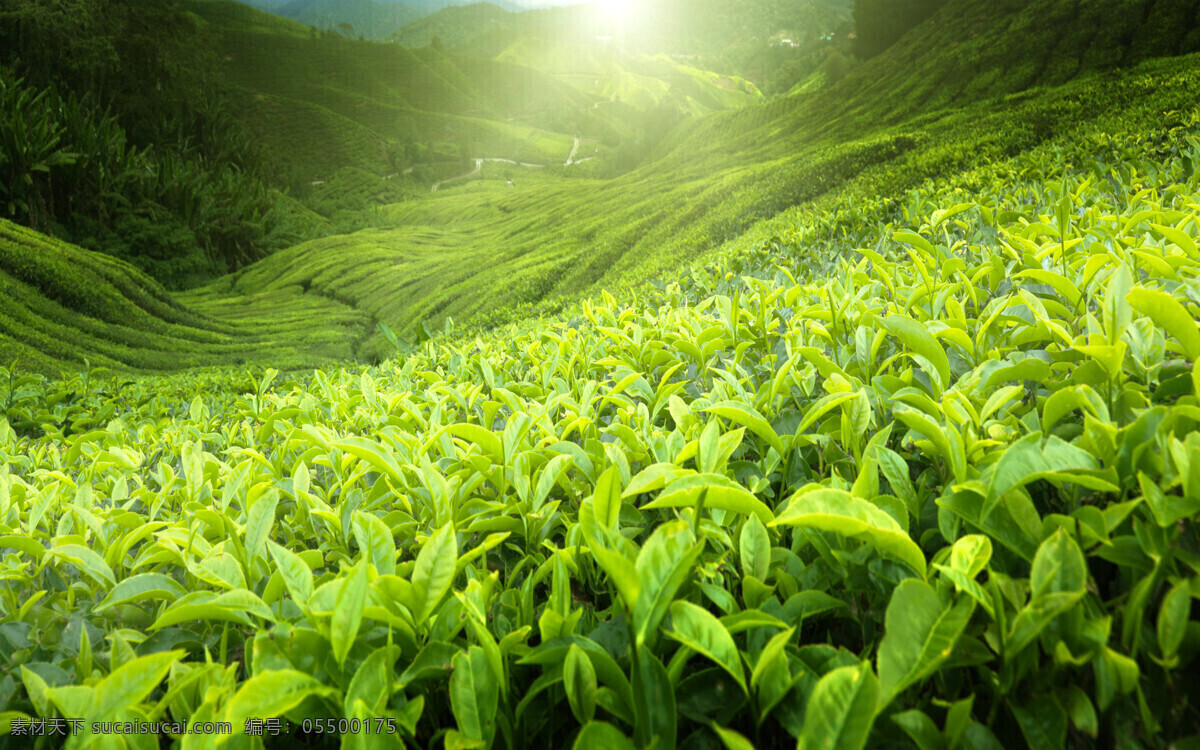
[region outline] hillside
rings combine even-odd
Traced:
[[[389,37],[391,41],[413,48],[427,46],[436,37],[441,45],[469,54],[490,57],[528,37],[555,43],[619,49],[623,54],[669,55],[699,67],[728,75],[753,78],[757,83],[773,78],[781,67],[828,45],[820,39],[837,31],[848,33],[849,11],[842,3],[825,3],[814,0],[748,0],[734,4],[712,0],[656,0],[629,4],[618,13],[600,2],[512,14],[488,3],[448,8],[407,24]],[[783,39],[790,41],[786,48],[778,43]]]
[[[345,36],[372,39],[384,38],[402,26],[423,16],[426,12],[423,8],[404,2],[380,2],[376,0],[292,0],[283,5],[267,9],[271,12],[317,28],[332,30]]]
[[[572,179],[568,182],[532,175],[519,176],[515,194],[503,186],[510,167],[488,165],[474,183],[387,209],[371,231],[332,245],[323,241],[296,248],[239,277],[234,287],[246,291],[272,287],[273,280],[312,275],[306,268],[327,268],[317,279],[360,301],[374,316],[411,335],[424,324],[438,330],[446,317],[485,325],[557,306],[561,300],[657,278],[743,234],[758,222],[796,204],[820,206],[846,191],[894,193],[987,159],[1002,158],[1059,137],[1079,137],[1111,127],[1135,129],[1157,122],[1162,112],[1187,111],[1196,77],[1193,58],[1139,68],[1137,74],[1099,72],[1100,62],[1064,85],[990,97],[962,94],[950,108],[939,98],[932,104],[904,105],[906,86],[922,79],[905,71],[950,77],[958,68],[960,51],[950,45],[925,44],[919,29],[835,87],[815,94],[784,98],[682,123],[645,167],[611,180]],[[526,47],[547,59],[570,60],[569,46],[540,44]],[[878,80],[900,92],[898,100],[880,97],[864,82]],[[947,11],[934,20],[938,28],[964,22],[964,10]],[[1108,56],[1110,68],[1127,56],[1117,36],[1107,42],[1121,47]],[[596,75],[599,57],[579,56],[585,74]],[[1049,0],[1027,2],[1025,16],[1055,5]],[[917,108],[921,116],[893,123],[905,106]],[[378,269],[374,272],[338,271],[339,266]],[[997,43],[991,36],[978,42],[981,49]],[[1140,35],[1157,27],[1148,21]],[[979,4],[974,12],[995,13]]]
[[[1200,746],[1200,85],[1200,52],[1191,52],[1194,0],[1121,0],[1128,11],[1036,32],[1047,48],[1027,48],[1024,29],[1066,7],[1055,0],[952,4],[841,79],[729,110],[669,119],[713,77],[658,56],[584,54],[570,39],[493,39],[512,61],[348,40],[214,0],[188,2],[244,100],[278,108],[257,120],[269,158],[315,159],[324,149],[368,162],[411,129],[433,153],[411,173],[340,166],[303,198],[273,193],[298,242],[196,289],[174,294],[129,264],[0,219],[0,748],[239,750],[444,748],[448,750],[980,750],[1185,749]],[[644,150],[625,168],[622,150],[559,122],[537,129],[502,109],[522,101],[533,119],[556,114],[521,82],[565,90]],[[489,129],[560,157],[546,166],[482,157],[464,137],[456,155],[436,152],[441,144]],[[14,134],[47,132],[58,101],[23,128],[0,119],[0,160],[12,159]],[[1014,76],[1005,85],[975,86],[960,69],[974,58]],[[1076,67],[1042,64],[1089,27],[1096,31]],[[635,94],[660,118],[629,124]],[[295,115],[326,121],[314,138]],[[257,30],[236,38],[238,12]],[[981,38],[948,44],[969,27]]]
[[[547,164],[564,162],[572,147],[572,135],[582,132],[595,137],[631,138],[639,125],[629,113],[595,107],[596,99],[538,69],[501,60],[489,61],[429,48],[410,51],[396,45],[367,44],[326,35],[226,0],[188,0],[188,7],[208,22],[204,31],[221,58],[223,74],[239,92],[236,98],[241,118],[257,138],[273,169],[293,191],[303,193],[310,182],[326,180],[341,167],[356,167],[384,175],[427,166],[440,176],[450,176],[466,155]],[[728,96],[709,95],[709,107],[732,105]]]
[[[343,303],[412,337],[425,326],[438,331],[447,317],[475,326],[515,319],[538,310],[553,310],[575,295],[642,283],[710,252],[792,205],[820,205],[847,191],[895,192],[985,159],[1001,158],[1058,137],[1081,136],[1126,121],[1153,123],[1162,111],[1186,111],[1196,76],[1191,58],[1140,68],[1137,75],[1114,73],[953,109],[926,109],[920,119],[885,128],[891,104],[861,87],[871,71],[903,92],[900,63],[925,50],[913,65],[927,71],[953,71],[956,51],[920,45],[910,37],[829,92],[778,100],[684,123],[649,165],[614,179],[598,179],[595,171],[540,172],[503,163],[487,163],[473,181],[451,183],[437,194],[372,212],[360,233],[305,242],[184,298],[192,305],[220,310],[224,296],[269,294],[301,304],[314,292]],[[258,105],[280,107],[265,123],[293,123],[303,96],[327,105],[307,104],[306,126],[274,133],[278,144],[324,154],[331,171],[344,160],[375,164],[387,142],[375,132],[397,127],[396,112],[438,120],[410,109],[409,91],[393,82],[424,75],[429,86],[443,86],[445,109],[506,101],[503,81],[490,82],[486,72],[507,68],[434,50],[407,51],[343,40],[324,40],[307,56],[297,54],[310,38],[282,33],[271,36],[278,48],[244,49],[240,85],[270,87]],[[560,164],[572,146],[569,137],[548,135],[541,150],[526,145],[537,131],[486,119],[442,115],[442,122],[472,123],[474,134],[493,133],[493,141],[476,140],[475,147]],[[565,61],[568,47],[539,44],[525,48]],[[373,358],[387,349],[377,333],[359,353]],[[296,51],[298,64],[283,66],[279,49]],[[369,100],[348,97],[348,80]],[[589,67],[606,62],[594,55],[578,58]],[[208,3],[205,10],[230,8],[226,4]],[[349,183],[340,180],[330,186],[345,191]],[[319,157],[306,158],[305,165],[322,164]],[[356,156],[350,144],[367,144]],[[938,17],[943,25],[961,16]],[[504,185],[515,177],[516,192]]]
[[[445,48],[461,48],[465,51],[470,52],[470,42],[497,32],[507,34],[515,33],[518,24],[512,13],[491,2],[478,2],[465,5],[457,5],[448,7],[408,23],[388,35],[388,40],[408,48],[420,48],[430,45],[436,37]]]
[[[379,367],[320,370],[301,378],[210,372],[112,387],[80,378],[21,392],[0,426],[0,488],[14,524],[2,540],[14,569],[7,661],[23,666],[4,705],[12,723],[61,711],[97,720],[155,712],[194,731],[221,720],[252,744],[255,718],[279,718],[287,745],[314,741],[313,721],[379,721],[419,747],[448,737],[466,746],[603,748],[758,747],[1076,747],[1110,736],[1163,745],[1196,741],[1196,622],[1192,610],[1200,501],[1190,484],[1198,415],[1194,367],[1200,341],[1189,284],[1197,271],[1200,119],[1162,123],[1148,106],[1022,152],[892,193],[865,183],[822,208],[789,211],[711,261],[635,297],[576,302],[561,315],[482,335],[448,336]],[[1194,59],[1143,66],[1133,78],[1161,84],[1200,66]],[[68,396],[82,413],[113,415],[107,425],[56,423]]]
[[[1101,73],[1112,73],[1103,81],[1120,81],[1126,77],[1113,71],[1147,59],[1199,51],[1200,35],[1196,31],[1200,2],[1188,0],[1158,6],[1151,0],[1130,0],[1126,5],[1130,13],[1116,16],[1096,10],[1099,6],[1080,4],[1080,17],[1068,23],[1078,4],[1056,0],[1029,0],[998,4],[970,1],[949,3],[924,25],[912,31],[883,54],[852,70],[835,87],[774,100],[767,105],[683,123],[660,152],[672,166],[683,170],[698,164],[731,164],[780,158],[821,140],[837,143],[883,126],[920,128],[958,108],[982,102],[1031,102],[1045,89]],[[1026,143],[1056,135],[1059,127],[1057,112],[1039,111],[1027,120],[1012,122]],[[736,136],[744,147],[731,149],[728,144]],[[971,154],[961,154],[959,165],[971,162]],[[1071,106],[1090,106],[1090,97]],[[998,133],[993,138],[1002,142],[1010,136]],[[1093,88],[1099,90],[1108,84],[1097,81]],[[1042,23],[1047,18],[1058,18],[1058,23]],[[1124,108],[1126,101],[1112,104]]]
[[[328,297],[288,293],[250,295],[210,305],[185,306],[150,278],[111,256],[83,250],[0,219],[0,291],[6,303],[0,311],[0,360],[26,373],[68,374],[88,369],[85,364],[122,371],[157,371],[258,362],[288,368],[353,358],[355,346],[372,327],[366,315]],[[323,322],[318,329],[309,324],[315,317]]]
[[[629,5],[618,14],[598,2],[508,14],[490,2],[447,8],[407,24],[389,37],[408,47],[426,46],[437,35],[447,47],[465,46],[474,39],[502,30],[517,36],[536,34],[571,42],[594,41],[597,34],[614,35],[615,41],[629,52],[715,57],[739,40],[756,39],[764,43],[772,36],[816,37],[832,31],[849,18],[849,11],[841,3],[825,3],[814,0],[748,0],[734,4],[708,0],[650,0]]]
[[[475,183],[440,191],[435,197],[389,207],[375,228],[343,239],[320,240],[281,253],[238,276],[231,286],[212,285],[209,293],[228,288],[242,293],[270,290],[308,279],[360,304],[373,316],[411,335],[424,323],[438,330],[446,317],[482,325],[516,318],[604,288],[614,291],[664,276],[749,231],[756,223],[795,205],[824,206],[838,195],[862,192],[892,194],[987,159],[998,159],[1056,138],[1081,138],[1113,128],[1152,127],[1165,111],[1185,111],[1200,77],[1196,57],[1145,66],[1135,75],[1089,79],[1027,97],[1004,99],[941,113],[938,117],[833,146],[816,143],[790,156],[722,168],[733,156],[718,151],[708,157],[711,168],[678,154],[614,180],[573,179],[567,182],[530,173],[518,177],[518,191],[507,189],[501,175],[509,168],[489,165]]]

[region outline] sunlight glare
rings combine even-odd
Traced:
[[[633,0],[598,0],[598,5],[605,16],[614,21],[621,21],[633,7]]]

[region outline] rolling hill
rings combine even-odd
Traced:
[[[888,125],[895,104],[860,88],[873,66],[878,77],[894,76],[900,91],[917,42],[908,38],[839,86],[816,95],[779,99],[683,124],[648,165],[615,179],[598,179],[591,172],[543,172],[489,162],[473,180],[450,184],[436,194],[376,211],[369,228],[351,235],[306,242],[180,298],[200,311],[232,310],[257,295],[302,306],[316,295],[411,336],[425,325],[438,330],[447,316],[476,328],[557,309],[566,301],[604,288],[631,288],[711,253],[753,229],[757,223],[797,205],[826,206],[843,194],[900,192],[940,174],[953,173],[981,160],[1001,158],[1055,139],[1088,137],[1107,128],[1123,131],[1160,125],[1162,111],[1185,111],[1198,78],[1194,57],[1141,65],[1136,72],[1086,73],[1063,85],[979,99],[968,106],[922,109],[919,117]],[[929,47],[916,69],[953,71],[956,54]],[[446,65],[449,81],[462,64],[410,53],[396,59],[388,48],[369,48],[383,59]],[[408,102],[381,77],[363,88],[400,111]],[[357,351],[370,358],[385,352],[383,340],[376,334]],[[319,79],[320,64],[310,61],[305,73]],[[276,83],[283,89],[301,86],[293,80]],[[470,107],[473,99],[461,95],[458,106]],[[509,177],[516,177],[517,190],[504,186]],[[311,91],[334,91],[334,86],[313,86]]]
[[[0,311],[0,362],[17,364],[23,371],[53,374],[78,372],[90,366],[122,371],[158,371],[257,362],[285,368],[306,366],[318,361],[331,362],[355,357],[355,346],[373,327],[368,315],[327,297],[291,293],[263,293],[224,299],[211,305],[185,306],[151,278],[116,258],[70,245],[0,219],[0,290],[6,303]],[[311,327],[313,318],[322,320],[321,327]]]
[[[463,156],[496,158],[550,165],[564,162],[572,149],[572,136],[581,134],[614,143],[639,138],[649,111],[660,107],[667,92],[678,94],[672,105],[678,115],[705,113],[754,101],[757,91],[739,82],[659,60],[617,63],[612,74],[623,79],[583,85],[551,64],[551,58],[563,59],[563,50],[515,46],[492,60],[430,48],[410,50],[397,45],[366,44],[325,34],[228,0],[187,0],[187,7],[207,22],[203,31],[220,58],[225,78],[236,88],[239,116],[256,136],[272,168],[292,190],[302,193],[310,182],[324,181],[342,167],[355,167],[385,175],[427,165],[434,175],[448,176],[458,170]],[[623,106],[609,107],[607,102],[624,94]]]

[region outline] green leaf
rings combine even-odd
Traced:
[[[848,666],[832,670],[820,679],[809,700],[797,750],[861,750],[865,745],[876,715],[876,709],[879,699],[879,683],[867,662],[856,667]]]
[[[985,535],[973,534],[963,536],[956,541],[951,550],[950,561],[950,567],[964,574],[969,578],[974,579],[984,570],[991,558],[993,553],[991,539]]]
[[[692,565],[703,548],[703,542],[696,542],[690,527],[685,521],[675,521],[663,524],[656,528],[638,555],[635,567],[640,587],[633,613],[636,646],[640,648],[657,630],[679,588],[692,572]]]
[[[1088,572],[1083,553],[1073,537],[1060,527],[1041,544],[1033,561],[1031,573],[1031,591],[1033,599],[1052,593],[1085,593]]]
[[[1090,385],[1078,385],[1064,388],[1051,394],[1044,402],[1041,421],[1043,430],[1047,433],[1068,413],[1076,409],[1081,409],[1091,414],[1104,423],[1110,422],[1109,411],[1103,400]]]
[[[1053,697],[1031,699],[1024,707],[1013,704],[1008,704],[1014,715],[1030,750],[1059,750],[1065,746],[1067,731],[1067,714]]]
[[[1031,574],[1031,599],[1013,621],[1008,637],[1005,656],[1010,658],[1028,646],[1049,623],[1075,605],[1086,593],[1087,568],[1082,551],[1072,537],[1060,528],[1040,545],[1034,558]]]
[[[247,519],[245,533],[245,547],[248,560],[252,560],[261,553],[266,542],[270,536],[271,529],[274,523],[276,510],[279,498],[279,493],[277,489],[271,488],[251,504],[247,513]]]
[[[183,622],[195,620],[212,620],[236,623],[248,627],[254,624],[246,615],[251,615],[264,619],[274,621],[275,615],[256,594],[244,589],[236,589],[217,595],[209,591],[198,591],[190,593],[175,602],[150,626],[149,630],[156,630]]]
[[[579,646],[572,644],[569,649],[563,665],[564,685],[571,710],[580,724],[586,724],[594,719],[597,696],[597,682],[595,670],[590,659]]]
[[[895,558],[906,564],[924,577],[926,568],[925,555],[893,518],[870,502],[854,497],[844,490],[822,488],[795,495],[772,526],[790,525],[827,531],[862,540],[873,546],[880,552]]]
[[[1109,277],[1102,305],[1102,318],[1109,344],[1117,344],[1132,321],[1132,309],[1126,299],[1133,286],[1133,275],[1128,265],[1122,263]]]
[[[341,590],[338,594],[331,624],[331,641],[334,655],[340,665],[345,663],[346,658],[356,639],[361,625],[368,589],[368,574],[365,562],[360,562],[348,578],[343,581]]]
[[[321,681],[305,673],[287,669],[261,672],[242,683],[225,708],[225,720],[231,722],[235,731],[242,731],[248,718],[262,719],[279,717],[313,695],[335,695],[336,691],[323,685]]]
[[[1031,278],[1038,282],[1052,287],[1059,293],[1072,308],[1076,307],[1081,296],[1080,292],[1074,283],[1060,274],[1050,270],[1032,269],[1019,272],[1014,275],[1015,279]]]
[[[965,597],[952,607],[944,608],[934,588],[923,581],[908,578],[895,587],[885,615],[885,633],[878,650],[877,665],[881,694],[881,709],[905,689],[931,676],[952,653],[974,610],[974,600]]]
[[[985,518],[1003,495],[1013,489],[1056,474],[1097,468],[1097,460],[1091,454],[1064,441],[1056,436],[1051,436],[1043,442],[1041,432],[1034,432],[1017,441],[1007,448],[993,467],[985,473],[985,483],[988,489],[981,516]]]
[[[917,708],[891,715],[890,719],[903,730],[920,750],[945,750],[945,741],[933,721],[925,713]]]
[[[760,652],[751,677],[750,687],[757,693],[760,723],[786,695],[793,685],[786,649],[796,630],[794,626],[776,634]]]
[[[114,573],[101,556],[89,548],[79,544],[59,544],[48,549],[47,554],[74,565],[83,573],[93,580],[107,588],[113,587],[116,583]]]
[[[1096,656],[1093,662],[1096,681],[1097,704],[1101,712],[1107,711],[1116,696],[1131,693],[1137,688],[1139,677],[1139,669],[1136,661],[1105,646],[1101,653]]]
[[[618,466],[611,466],[597,480],[593,494],[592,501],[593,512],[596,523],[600,528],[616,534],[619,527],[619,519],[622,502],[621,481]]]
[[[701,492],[705,491],[704,508],[725,510],[743,515],[754,516],[764,523],[768,523],[774,519],[774,515],[768,507],[754,495],[721,474],[701,473],[682,477],[671,482],[654,501],[641,506],[642,510],[665,508],[694,508]]]
[[[723,401],[707,406],[707,411],[717,414],[734,422],[748,429],[768,443],[782,457],[785,452],[783,442],[776,432],[759,412],[736,401]]]
[[[449,643],[438,641],[431,641],[425,645],[399,677],[395,686],[398,691],[412,683],[424,679],[435,679],[439,680],[445,677],[445,673],[452,669],[452,661],[455,655],[459,653],[461,649]]]
[[[468,652],[459,652],[454,657],[449,689],[452,709],[459,731],[469,738],[490,741],[494,733],[499,691],[493,674],[487,663],[487,657],[482,648],[472,646]]]
[[[928,373],[935,378],[940,390],[948,387],[951,382],[951,372],[948,358],[943,348],[922,323],[905,316],[894,315],[883,319],[881,323],[890,332],[898,338],[910,352],[923,358],[932,368]]]
[[[96,685],[90,717],[105,718],[135,707],[142,703],[167,675],[173,665],[187,655],[186,651],[177,650],[157,653],[137,658],[115,670]]]
[[[718,725],[715,722],[711,724],[712,728],[721,740],[727,750],[755,750],[754,745],[745,737],[739,733],[731,729],[725,728]]]
[[[462,423],[447,426],[444,431],[466,440],[478,446],[482,452],[496,463],[504,463],[504,453],[501,440],[495,434],[481,426],[467,423]]]
[[[360,549],[381,575],[390,575],[395,573],[396,563],[396,549],[391,530],[382,520],[373,514],[356,510],[353,514],[353,530]]]
[[[732,637],[717,618],[703,608],[686,601],[681,600],[671,603],[672,630],[668,632],[669,636],[715,662],[731,675],[741,688],[746,691],[745,675],[738,650]]]
[[[143,573],[124,579],[111,589],[108,595],[92,612],[98,614],[112,607],[125,604],[130,604],[151,599],[174,601],[187,593],[183,586],[168,576],[156,573]]]
[[[296,554],[272,541],[268,545],[269,552],[276,563],[277,567],[290,596],[299,605],[306,606],[313,594],[314,584],[312,573],[307,564]]]
[[[675,750],[678,722],[674,689],[666,669],[650,649],[645,649],[639,655],[633,677],[633,685],[635,704],[635,742],[640,747],[657,747],[666,750]]]
[[[1098,718],[1093,703],[1084,691],[1077,685],[1072,684],[1067,686],[1059,691],[1058,696],[1072,723],[1077,730],[1095,739],[1098,735],[1099,729]]]
[[[394,674],[394,666],[401,649],[397,646],[386,646],[377,649],[363,661],[356,672],[346,692],[345,705],[348,709],[356,701],[361,701],[366,707],[370,716],[379,716],[386,706],[391,694],[391,680]]]
[[[1183,305],[1170,295],[1160,291],[1140,287],[1136,287],[1125,296],[1125,300],[1137,311],[1153,320],[1157,326],[1164,329],[1179,342],[1188,360],[1194,362],[1200,357],[1200,327]]]
[[[739,540],[740,556],[743,576],[752,576],[764,582],[768,576],[771,557],[771,547],[768,532],[766,528],[757,516],[751,516],[743,525]]]
[[[577,736],[573,746],[573,750],[634,750],[634,745],[622,732],[611,724],[601,721],[591,721],[583,727]]]
[[[1175,585],[1163,598],[1157,621],[1157,633],[1159,646],[1164,660],[1172,660],[1176,657],[1188,631],[1191,606],[1191,599],[1188,581],[1184,580]]]
[[[366,462],[375,470],[387,476],[398,486],[405,486],[405,482],[401,468],[393,452],[377,442],[363,437],[349,437],[331,444],[331,447],[353,455]]]
[[[841,392],[826,395],[809,406],[796,430],[795,434],[800,435],[828,412],[842,404],[858,397],[858,392]]]
[[[433,613],[435,609],[449,590],[454,577],[458,555],[457,540],[452,523],[448,523],[435,532],[423,545],[418,555],[412,577],[412,582],[415,600],[411,609],[418,625],[425,622]]]

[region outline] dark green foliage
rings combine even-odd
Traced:
[[[873,57],[888,48],[907,32],[928,18],[944,4],[947,0],[854,0],[854,15],[856,36],[855,53],[862,59]]]
[[[63,127],[52,115],[51,104],[47,102],[48,91],[36,92],[22,86],[22,81],[14,79],[0,67],[0,213],[42,229],[47,228],[52,210],[49,204],[52,170],[73,163],[76,155],[67,150],[63,142]]]
[[[54,5],[28,0],[0,1],[0,67],[0,156],[1,175],[0,214],[42,230],[52,230],[76,242],[123,257],[173,287],[190,284],[237,268],[266,254],[274,202],[254,148],[233,116],[196,19],[171,2],[76,0]]]

